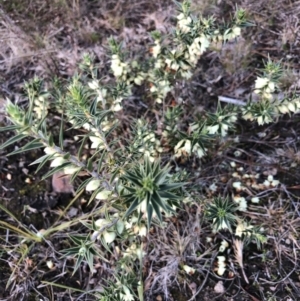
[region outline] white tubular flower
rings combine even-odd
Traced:
[[[112,55],[111,68],[115,77],[119,77],[122,76],[124,70],[124,66],[126,66],[126,64],[124,65],[125,64],[121,62],[119,56],[117,55]]]
[[[115,66],[113,66],[111,67],[113,71],[114,76],[117,77],[121,77],[123,73],[123,67],[119,65]]]
[[[261,89],[267,86],[269,82],[269,79],[268,78],[258,77],[257,78],[255,81],[255,89]]]
[[[99,149],[104,149],[104,143],[102,139],[102,138],[94,136],[90,136],[89,138],[91,141],[92,142],[91,149],[95,149],[99,147]]]
[[[59,153],[58,155],[55,149],[51,147],[46,147],[44,150],[44,152],[48,155],[57,154],[55,156],[59,156]]]
[[[79,167],[74,165],[70,165],[72,166],[69,166],[65,168],[64,168],[63,172],[65,173],[63,174],[69,175],[73,174],[79,170],[81,168]]]
[[[112,111],[117,112],[123,109],[121,105],[119,104],[121,103],[119,103],[115,104],[112,108]]]
[[[288,106],[287,106],[283,104],[277,107],[279,111],[281,114],[285,114],[289,112],[289,110]]]
[[[258,125],[263,125],[264,123],[264,121],[263,116],[259,116],[258,115],[257,120]]]
[[[288,102],[288,107],[289,111],[293,112],[294,113],[295,113],[297,109],[295,105],[294,104],[290,102],[289,104]]]
[[[218,265],[217,274],[220,276],[222,276],[226,270],[226,265],[225,260],[226,260],[225,256],[217,256],[218,261]]]
[[[251,112],[247,112],[247,113],[243,115],[243,117],[246,121],[247,120],[253,121],[254,119],[253,114]]]
[[[141,85],[143,80],[144,80],[143,76],[139,75],[138,76],[134,78],[134,83],[139,86]]]
[[[241,32],[241,28],[237,26],[235,26],[232,30],[232,38],[234,38],[238,36],[240,36]]]
[[[232,185],[235,189],[239,191],[240,189],[241,191],[242,187],[241,182],[234,182]]]
[[[186,273],[190,275],[193,275],[194,274],[196,270],[193,268],[187,265],[184,265],[183,268]]]
[[[207,126],[207,131],[208,129],[209,134],[213,135],[213,134],[217,133],[217,132],[219,129],[219,124],[217,124],[213,126]]]
[[[99,219],[95,221],[95,226],[100,229],[105,226],[109,224],[110,222],[109,220],[103,219]]]
[[[248,237],[250,234],[248,230],[250,230],[254,227],[250,225],[247,225],[247,223],[240,220],[239,221],[237,225],[235,235],[241,237],[242,237],[243,234],[246,234]]]
[[[156,85],[153,84],[150,89],[150,92],[153,93],[157,91],[157,89]]]
[[[280,181],[278,180],[274,180],[271,182],[271,186],[274,187],[275,187],[280,184]]]
[[[209,47],[210,43],[206,36],[205,35],[201,35],[199,39],[200,44],[200,48],[201,54],[206,51],[207,48]]]
[[[189,16],[187,17],[185,17],[183,13],[182,13],[177,16],[178,22],[178,24],[177,22],[179,28],[180,28],[183,33],[187,33],[189,32],[191,28],[189,26],[192,20]]]
[[[219,252],[224,252],[229,245],[227,241],[226,240],[222,240],[221,244],[219,248]]]
[[[114,232],[104,231],[103,236],[103,237],[107,244],[108,244],[112,243],[115,239],[116,237],[116,233]]]
[[[95,179],[91,181],[87,184],[86,189],[86,191],[93,191],[97,189],[100,185],[101,181],[100,183],[100,180]]]
[[[123,291],[125,294],[126,295],[122,294],[123,295],[122,298],[123,301],[134,301],[134,297],[131,293],[127,286],[124,286],[123,284]]]
[[[103,88],[104,89],[101,89],[97,90],[97,102],[101,102],[100,101],[104,103],[105,103],[105,98],[107,94],[107,90]]]
[[[106,190],[102,190],[104,191],[99,192],[96,196],[95,198],[101,200],[106,200],[111,196],[112,192],[113,191]]]
[[[267,89],[269,90],[266,92],[271,93],[275,91],[275,83],[271,81],[269,81]]]
[[[240,197],[238,201],[237,202],[239,206],[238,206],[237,210],[242,211],[247,211],[247,203],[245,198],[244,197]]]
[[[97,81],[96,80],[92,80],[94,81],[88,82],[88,87],[89,85],[90,89],[95,90],[99,88],[99,85]]]
[[[56,158],[51,162],[50,167],[56,167],[61,165],[66,162],[68,161],[62,158],[64,157],[58,157]]]
[[[228,130],[229,126],[227,124],[223,123],[221,125],[221,136],[224,137],[227,135]]]
[[[136,234],[140,235],[142,238],[142,236],[146,236],[147,234],[147,227],[144,225],[141,226],[137,225],[135,227],[134,225],[133,232]]]
[[[205,148],[203,149],[197,142],[194,146],[192,151],[199,157],[197,158],[202,158],[206,153],[207,149]]]
[[[159,41],[155,41],[155,46],[152,47],[151,51],[154,58],[157,58],[161,51],[161,44],[160,46]]]
[[[251,197],[251,202],[254,203],[259,203],[259,198],[257,197],[253,197],[252,199]]]
[[[224,230],[229,229],[228,226],[224,220],[223,220],[221,225],[220,225],[214,229],[214,232],[216,232],[216,231],[224,229]],[[213,220],[213,223],[215,223],[216,219],[215,217]]]

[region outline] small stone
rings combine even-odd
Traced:
[[[74,193],[74,189],[72,184],[70,182],[71,177],[70,175],[66,175],[62,172],[58,172],[54,174],[53,173],[52,181],[52,185],[53,191],[57,192],[58,193]]]
[[[214,288],[214,291],[219,294],[221,294],[225,292],[224,285],[223,286],[223,281],[218,281]]]
[[[22,168],[22,172],[26,175],[28,175],[29,170],[26,168]]]
[[[156,298],[157,301],[162,301],[163,300],[161,296],[159,294]]]

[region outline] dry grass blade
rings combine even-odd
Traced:
[[[242,241],[238,239],[234,239],[233,242],[234,249],[236,260],[238,263],[242,271],[244,279],[247,283],[249,283],[248,279],[244,271],[243,260],[243,243]]]

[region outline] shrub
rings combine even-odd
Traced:
[[[63,251],[68,255],[77,257],[74,273],[82,261],[86,261],[93,270],[93,256],[105,257],[96,245],[98,240],[108,252],[116,241],[126,241],[130,244],[121,258],[115,274],[116,281],[107,288],[101,300],[105,299],[112,286],[117,286],[115,300],[133,300],[137,293],[141,299],[142,276],[140,271],[137,277],[128,264],[126,257],[134,261],[138,258],[140,266],[144,255],[141,244],[137,245],[131,240],[136,234],[145,235],[153,222],[164,226],[164,217],[177,213],[175,208],[181,208],[184,198],[189,194],[185,182],[189,181],[187,175],[174,170],[165,163],[177,158],[204,157],[217,139],[225,137],[230,132],[234,131],[238,117],[255,122],[261,125],[275,121],[281,114],[297,112],[300,108],[300,102],[298,97],[279,99],[275,96],[279,89],[278,82],[282,72],[280,65],[268,60],[262,73],[256,80],[254,93],[258,95],[259,101],[248,100],[244,105],[221,105],[219,102],[216,113],[208,113],[190,122],[188,129],[184,129],[179,125],[183,112],[183,107],[179,102],[170,106],[170,98],[178,81],[190,80],[201,55],[215,43],[225,43],[238,37],[243,29],[251,24],[246,20],[245,11],[240,9],[236,11],[231,24],[218,24],[214,18],[195,17],[191,15],[189,2],[185,1],[178,8],[178,12],[176,29],[168,36],[163,36],[158,32],[152,32],[151,36],[153,41],[148,54],[129,60],[124,49],[114,38],[109,40],[111,59],[111,74],[98,78],[98,68],[91,55],[84,55],[77,75],[73,76],[67,84],[54,80],[50,89],[45,91],[42,80],[35,78],[25,85],[29,106],[23,108],[8,101],[6,109],[11,125],[0,130],[14,130],[17,134],[0,146],[1,150],[30,136],[32,140],[9,155],[44,148],[45,155],[31,163],[38,164],[37,172],[49,161],[51,169],[42,177],[45,179],[58,172],[71,176],[71,182],[83,175],[87,178],[78,186],[75,196],[85,190],[90,196],[90,203],[99,199],[97,210],[89,213],[89,220],[78,220],[86,226],[90,235],[86,237],[70,236],[73,247]],[[215,231],[230,229],[243,223],[235,216],[236,209],[229,199],[222,200],[219,196],[206,209]],[[130,108],[125,105],[134,93],[146,100],[143,104],[151,113],[155,112],[162,124],[156,124],[140,119],[133,120],[124,133],[124,120],[130,116]],[[67,148],[64,142],[64,135],[69,128],[76,132],[75,140],[77,153],[72,154]],[[51,128],[54,118],[60,121],[59,131],[55,132]],[[89,148],[89,155],[83,154],[84,148]],[[133,285],[132,277],[139,281]]]

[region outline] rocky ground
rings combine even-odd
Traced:
[[[211,228],[201,220],[201,204],[184,208],[168,225],[167,229],[155,229],[147,238],[147,244],[156,246],[145,260],[144,284],[147,300],[193,300],[193,294],[197,294],[194,300],[287,300],[300,300],[299,234],[300,222],[299,204],[300,186],[299,115],[285,116],[275,124],[262,126],[251,125],[241,121],[238,128],[240,141],[232,147],[222,145],[201,163],[201,173],[195,180],[196,186],[207,187],[216,182],[220,183],[220,191],[228,190],[232,172],[252,174],[259,173],[261,182],[271,175],[282,183],[275,189],[263,191],[264,201],[259,208],[253,208],[248,217],[266,229],[268,241],[260,251],[253,243],[244,253],[244,268],[248,283],[244,277],[218,277],[213,271],[215,263],[216,246],[227,234],[217,234],[209,244],[205,237],[212,237]],[[65,80],[73,75],[83,52],[92,52],[105,73],[109,68],[107,61],[108,37],[115,36],[136,53],[143,50],[149,39],[149,32],[156,29],[166,33],[175,23],[176,6],[172,1],[126,0],[92,1],[57,0],[53,1],[28,0],[20,1],[11,0],[0,2],[0,125],[7,125],[3,108],[6,98],[25,107],[23,83],[35,75],[42,77],[46,84],[55,76]],[[245,9],[255,26],[247,28],[239,39],[226,45],[221,49],[211,49],[200,60],[192,80],[182,90],[183,96],[190,101],[186,106],[186,111],[215,110],[218,95],[245,100],[251,95],[257,70],[268,57],[277,62],[281,61],[285,69],[285,74],[281,81],[281,88],[289,92],[299,91],[300,44],[299,29],[300,1],[241,0],[237,1],[193,0],[192,10],[205,16],[213,15],[217,18],[228,20],[236,5]],[[60,267],[51,271],[46,265],[46,257],[56,249],[64,248],[65,236],[56,236],[50,241],[33,246],[27,258],[18,258],[11,249],[18,241],[18,237],[11,235],[10,231],[2,227],[0,233],[2,247],[0,251],[0,300],[95,300],[82,292],[96,288],[100,277],[107,277],[103,271],[91,279],[85,268],[71,278],[71,270]],[[22,224],[34,230],[48,229],[54,223],[73,198],[71,191],[67,193],[56,192],[51,180],[41,181],[43,175],[47,170],[46,166],[35,175],[35,166],[28,165],[43,153],[39,150],[8,157],[7,152],[14,150],[12,146],[0,154],[0,217],[3,221],[12,222],[13,218],[5,213],[3,208],[8,208],[16,218],[14,222],[18,228]],[[182,262],[190,262],[198,271],[187,280],[181,274],[171,275]],[[84,203],[77,201],[69,208],[67,221],[88,212]],[[13,132],[0,132],[0,144],[13,136]],[[224,162],[236,162],[236,166],[229,170],[224,167]],[[193,248],[198,250],[198,258],[189,258]],[[72,150],[72,132],[66,135]],[[241,276],[241,271],[231,261],[231,266]],[[187,162],[192,171],[198,162]],[[45,285],[47,281],[58,283],[62,286]],[[242,153],[237,158],[236,151]],[[242,172],[234,168],[244,168]]]

